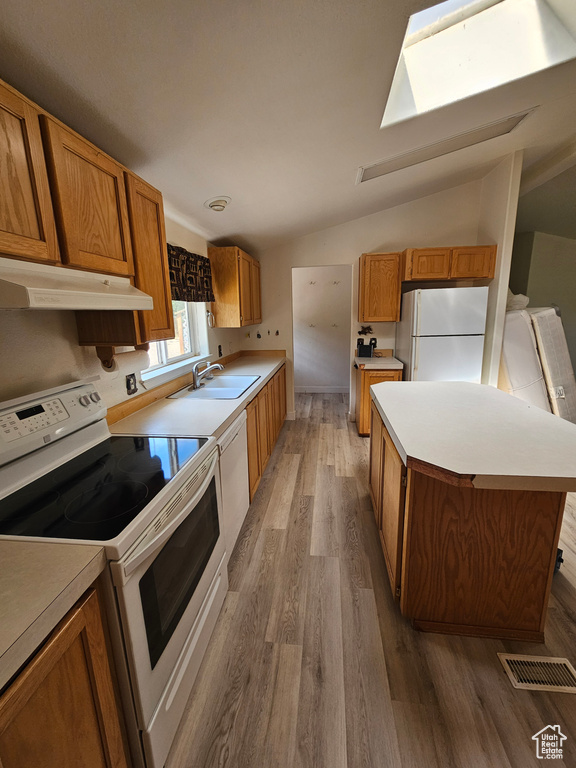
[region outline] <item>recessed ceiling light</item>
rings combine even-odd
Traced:
[[[207,200],[204,204],[204,206],[214,211],[220,212],[224,210],[231,201],[230,197],[220,196]]]

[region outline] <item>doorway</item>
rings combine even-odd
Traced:
[[[294,387],[296,393],[349,393],[351,370],[351,353],[352,265],[298,267],[292,268],[292,295],[294,362]]]

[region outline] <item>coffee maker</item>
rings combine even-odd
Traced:
[[[374,357],[374,351],[377,345],[377,338],[371,338],[368,344],[364,343],[363,339],[359,338],[357,342],[357,357]]]

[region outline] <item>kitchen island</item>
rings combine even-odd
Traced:
[[[494,388],[478,384],[451,382],[388,382],[371,387],[371,415],[370,488],[381,542],[392,588],[403,615],[411,619],[415,628],[428,631],[542,642],[566,494],[576,489],[576,426]]]

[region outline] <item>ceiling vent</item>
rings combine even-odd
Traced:
[[[456,135],[442,141],[369,165],[359,168],[357,183],[361,183],[459,150],[509,133],[532,111],[532,109],[504,119],[461,134]]]

